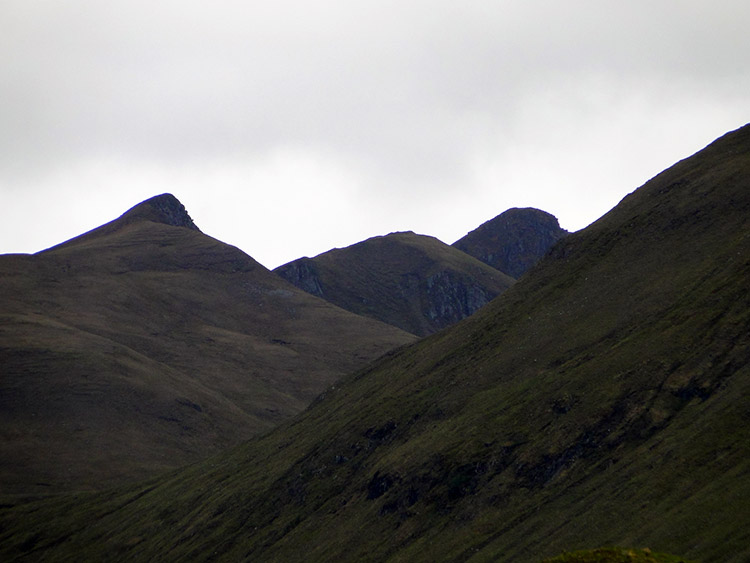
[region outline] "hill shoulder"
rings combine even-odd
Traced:
[[[435,332],[472,314],[512,285],[513,279],[432,237],[408,232],[397,232],[382,236],[374,237],[345,248],[332,250],[312,258],[303,258],[277,268],[275,272],[298,287],[352,312],[374,318],[421,336]]]

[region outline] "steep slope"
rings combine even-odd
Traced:
[[[452,246],[517,279],[543,257],[550,248],[560,239],[569,233],[560,227],[557,218],[546,212],[532,208],[512,208],[486,222],[457,241]]]
[[[197,459],[263,431],[303,409],[312,398],[333,381],[391,348],[414,338],[387,325],[349,314],[290,286],[239,250],[200,233],[176,197],[164,194],[138,205],[115,221],[37,255],[0,255],[0,489],[4,493],[52,492],[68,488],[91,487],[147,475]]]
[[[691,563],[684,558],[662,553],[656,553],[647,548],[642,549],[600,548],[593,550],[584,550],[573,552],[568,552],[554,558],[546,559],[541,563]]]
[[[510,286],[514,280],[434,238],[409,232],[400,232],[370,239],[343,249],[335,249],[312,258],[303,258],[277,268],[275,272],[301,289],[325,299],[347,310],[374,318],[421,336],[433,333],[472,314]]]
[[[105,494],[62,498],[0,510],[0,555],[10,560],[17,556],[132,560],[189,559],[276,561],[535,561],[567,551],[613,544],[648,548],[704,561],[741,562],[750,560],[750,409],[750,155],[750,127],[746,125],[652,179],[591,227],[569,236],[505,294],[457,325],[388,355],[325,391],[301,416],[227,454],[144,485]]]

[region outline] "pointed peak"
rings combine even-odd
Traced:
[[[47,252],[83,243],[99,237],[105,236],[115,232],[127,225],[140,222],[153,222],[178,227],[182,227],[201,232],[192,220],[181,202],[173,194],[165,193],[146,200],[136,205],[124,213],[118,218],[78,236],[42,251]]]
[[[566,230],[561,228],[557,218],[550,213],[534,208],[511,208],[481,225],[457,241],[452,246],[517,279],[540,259],[558,240],[569,234]]]
[[[121,218],[131,220],[142,219],[177,227],[183,227],[199,231],[201,231],[195,224],[182,203],[173,195],[169,193],[164,193],[144,201],[127,211]]]

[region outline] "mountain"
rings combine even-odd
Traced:
[[[374,318],[421,336],[433,333],[472,314],[510,286],[515,280],[434,238],[409,232],[397,232],[385,236],[375,237],[342,249],[335,249],[312,258],[301,258],[278,268],[273,271],[305,291],[323,298],[349,311]]]
[[[750,292],[750,124],[727,135],[647,182],[596,223],[561,240],[536,266],[501,296],[458,324],[392,352],[328,388],[304,412],[266,434],[221,455],[145,483],[99,494],[69,495],[0,509],[0,557],[31,559],[285,561],[533,561],[603,545],[643,547],[709,562],[743,562],[750,559]]]
[[[457,241],[452,246],[517,279],[543,257],[556,242],[569,233],[560,227],[557,219],[549,213],[533,208],[512,208],[486,222]]]
[[[390,326],[348,313],[289,285],[241,251],[201,233],[178,200],[167,193],[141,203],[111,223],[36,255],[0,255],[0,489],[4,493],[35,493],[95,487],[148,476],[203,457],[265,431],[299,411],[333,381],[395,347],[415,338]]]

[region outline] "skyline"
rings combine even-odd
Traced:
[[[103,5],[90,1],[28,3],[12,0],[0,7],[0,197],[0,253],[40,251],[106,223],[145,199],[168,191],[178,198],[204,233],[242,249],[268,268],[395,231],[412,230],[450,243],[511,207],[535,207],[556,215],[562,227],[572,232],[587,226],[656,174],[749,121],[750,79],[746,70],[750,8],[740,1],[695,2],[637,1],[625,5],[578,0],[559,6],[546,2],[392,3],[327,1],[314,5],[291,0],[269,5],[253,2],[114,2]]]

